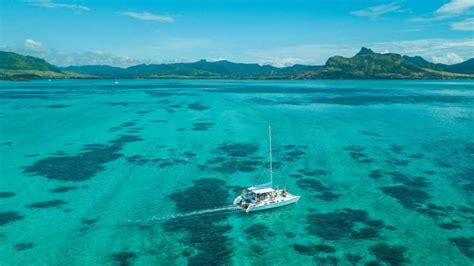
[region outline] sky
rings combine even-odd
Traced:
[[[353,56],[363,45],[381,53],[391,52],[414,56],[419,55],[432,62],[454,64],[474,57],[474,0],[422,0],[388,1],[322,0],[318,1],[289,0],[285,1],[267,0],[236,1],[218,0],[175,0],[171,1],[137,0],[133,1],[115,0],[92,1],[52,0],[0,0],[0,50],[11,51],[43,58],[58,66],[98,64],[106,64],[124,67],[137,64],[191,62],[203,59],[210,61],[227,60],[235,62],[266,64],[285,66],[297,64],[322,65],[332,55]]]

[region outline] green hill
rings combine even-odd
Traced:
[[[159,64],[152,64],[148,65],[144,64],[123,68],[100,65],[78,66],[73,66],[62,68],[63,70],[85,74],[111,78],[211,78],[248,79],[270,79],[287,78],[305,71],[319,71],[323,66],[314,66],[296,65],[289,67],[280,68],[269,65],[235,63],[224,60],[223,61],[211,62],[204,60],[198,60],[200,61],[189,63]]]
[[[59,78],[83,78],[88,77],[81,74],[64,71],[42,59],[30,56],[26,56],[11,52],[0,51],[0,79],[11,80],[21,80]]]
[[[48,63],[43,59],[38,58],[30,56],[24,56],[16,53],[10,52],[4,52],[0,51],[0,69],[19,70],[28,70],[47,71],[60,72],[59,68]]]
[[[449,66],[451,71],[453,72],[469,74],[474,74],[474,58],[471,58],[471,59],[464,61],[464,62]]]

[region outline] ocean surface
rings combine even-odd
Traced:
[[[474,83],[469,81],[272,81],[141,80],[55,80],[23,82],[0,82],[0,265],[296,265],[474,265]],[[268,124],[273,128],[274,166],[274,184],[302,197],[297,204],[273,210],[248,214],[229,207],[242,188],[268,181]]]

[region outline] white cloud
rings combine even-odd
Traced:
[[[144,63],[150,63],[150,60],[140,60],[126,56],[114,55],[115,54],[106,53],[99,51],[94,52],[68,53],[51,53],[45,57],[51,63],[59,66],[82,65],[110,65],[114,66],[127,67],[133,65]]]
[[[425,59],[432,60],[436,57],[438,58],[445,57],[449,54],[454,54],[457,56],[464,58],[470,58],[474,57],[474,39],[469,38],[467,39],[456,39],[452,40],[446,39],[424,39],[404,41],[380,42],[369,45],[376,51],[382,51],[387,49],[396,53],[413,56],[418,55],[424,57]],[[454,60],[455,56],[451,55],[449,56]]]
[[[132,58],[128,56],[124,56],[101,52],[102,51],[69,53],[59,52],[53,49],[49,49],[39,42],[27,38],[23,46],[0,46],[0,50],[15,52],[24,55],[28,55],[44,59],[50,63],[58,66],[81,65],[89,65],[93,64],[100,65],[108,65],[125,67],[143,63],[152,63],[151,59],[142,59]]]
[[[472,0],[451,0],[451,1],[443,5],[435,11],[435,15],[442,16],[451,16],[460,15],[470,10],[470,8],[474,7],[474,1]]]
[[[458,22],[456,22],[451,24],[451,28],[454,30],[465,31],[474,31],[474,18],[468,18],[462,21]]]
[[[153,14],[149,12],[118,12],[118,14],[131,17],[137,19],[142,20],[157,21],[161,22],[170,23],[174,22],[174,17],[173,17],[169,15],[161,15]]]
[[[30,0],[32,1],[27,1],[31,6],[47,8],[53,9],[51,8],[62,8],[78,10],[83,11],[88,11],[91,9],[86,6],[74,4],[72,4],[56,3],[50,0]]]
[[[46,50],[46,48],[41,42],[32,40],[33,39],[26,39],[24,43],[24,46],[28,49],[32,50],[33,51],[42,51]]]
[[[376,19],[382,15],[385,14],[395,12],[403,12],[407,10],[403,10],[400,4],[396,2],[392,2],[387,4],[368,7],[360,10],[354,11],[351,12],[351,14],[356,16],[363,17],[368,17],[372,19]]]
[[[434,56],[430,59],[435,63],[450,64],[455,64],[460,63],[464,61],[464,58],[460,56],[455,53],[449,53],[443,56]]]
[[[472,7],[474,7],[474,0],[451,0],[451,1],[443,5],[434,12],[432,16],[428,17],[420,17],[411,19],[410,21],[415,22],[427,22],[438,21],[447,19],[455,17],[463,16],[469,13]]]

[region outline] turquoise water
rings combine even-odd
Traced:
[[[474,88],[472,81],[283,81],[123,80],[116,84],[109,80],[0,82],[0,265],[150,265],[158,264],[179,265],[286,265],[296,263],[303,265],[472,265],[474,257]],[[287,207],[249,215],[227,208],[244,187],[267,180],[267,124],[272,124],[275,164],[275,184],[301,196],[300,203]]]

